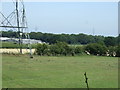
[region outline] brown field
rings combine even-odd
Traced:
[[[4,49],[6,48],[2,49],[1,47],[0,52],[1,53],[15,53],[15,54],[19,53],[20,50],[18,49]],[[31,51],[28,49],[22,49],[23,54],[29,53]],[[32,49],[33,54],[35,51],[35,49]]]

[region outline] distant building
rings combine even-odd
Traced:
[[[0,41],[6,41],[10,39],[11,38],[5,37],[0,37]]]
[[[32,44],[41,43],[45,43],[40,40],[30,39],[22,39],[22,42],[25,44],[30,44],[28,43]]]
[[[23,44],[30,44],[28,43],[32,44],[41,43],[46,43],[41,41],[42,40],[29,39],[22,39]],[[0,41],[7,42],[11,42],[18,43],[19,41],[19,39],[17,38],[12,38],[4,37],[0,37]]]

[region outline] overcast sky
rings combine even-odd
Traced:
[[[29,31],[33,31],[51,33],[65,33],[72,34],[72,33],[76,34],[81,33],[90,34],[92,35],[94,30],[94,34],[96,35],[113,36],[117,36],[118,34],[118,3],[116,2],[25,2],[26,13],[29,29]],[[9,14],[12,9],[14,9],[10,6],[14,4],[12,3],[3,3],[2,8],[4,12],[4,13]]]

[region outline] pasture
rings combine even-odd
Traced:
[[[26,55],[4,55],[3,53],[2,58],[2,70],[2,75],[3,83],[2,87],[5,88],[86,88],[84,73],[87,72],[88,81],[90,89],[91,88],[117,88],[118,86],[118,58],[114,57],[92,56],[85,56],[87,55],[79,56],[63,56],[59,57],[51,56],[35,56],[33,57],[35,58],[31,59]]]
[[[8,42],[0,42],[0,48],[1,48],[14,49],[19,48],[19,44],[18,43]],[[27,44],[22,44],[22,48],[26,49],[28,46]],[[32,49],[33,48],[37,48],[36,47],[37,44],[31,44]]]

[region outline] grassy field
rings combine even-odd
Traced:
[[[0,42],[0,46],[1,44],[0,48],[19,48],[19,44],[18,43],[8,42]],[[78,46],[82,46],[80,47],[84,46],[86,45],[79,45],[81,44],[75,45],[77,44],[73,45],[69,44],[69,46],[75,47]],[[27,44],[23,44],[22,48],[27,48],[29,46]],[[36,48],[37,46],[37,44],[31,44],[32,49],[33,48]]]
[[[1,44],[0,48],[19,48],[19,44],[18,43],[8,42],[0,42],[0,46]],[[22,48],[26,48],[25,49],[29,46],[26,44],[22,44]],[[37,44],[31,44],[32,49],[33,48],[37,48],[36,47]]]
[[[6,88],[86,88],[85,78],[84,76],[84,72],[87,72],[87,75],[90,89],[91,88],[117,88],[118,86],[118,58],[112,57],[91,56],[77,56],[71,57],[73,56],[62,57],[42,56],[34,56],[34,58],[32,59],[25,55],[23,56],[15,56],[3,55],[2,59],[3,63],[3,87]]]

